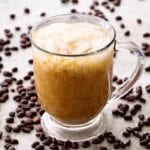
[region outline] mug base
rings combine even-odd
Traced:
[[[45,112],[42,117],[41,122],[42,127],[45,132],[50,136],[56,138],[56,139],[65,141],[68,140],[76,142],[78,142],[93,139],[104,133],[106,129],[107,122],[107,118],[105,114],[104,113],[100,113],[96,118],[88,123],[80,125],[74,126],[68,125],[70,126],[66,126],[55,121],[49,114]]]

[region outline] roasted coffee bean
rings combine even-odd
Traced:
[[[150,94],[150,85],[147,85],[145,88],[148,94],[149,92]]]
[[[150,72],[150,65],[148,65],[145,69],[146,72]]]
[[[17,113],[18,118],[23,118],[25,116],[25,112],[21,111],[22,112]]]
[[[100,149],[101,150],[108,150],[107,147],[105,147],[101,146]]]
[[[69,141],[65,141],[64,146],[66,148],[71,148],[72,146],[72,142],[68,140]]]
[[[10,135],[6,135],[5,140],[6,143],[11,143],[11,136]]]
[[[78,0],[71,0],[73,4],[77,4],[78,2]]]
[[[14,73],[18,71],[18,69],[19,68],[16,67],[12,68],[12,72],[14,72]]]
[[[50,145],[52,142],[52,138],[51,137],[47,137],[43,142],[44,145],[49,146],[50,146]]]
[[[2,139],[3,135],[3,133],[4,132],[0,131],[0,139]]]
[[[29,59],[28,62],[29,64],[33,64],[33,60],[31,59]]]
[[[26,127],[23,127],[21,130],[25,133],[30,133],[31,131],[31,129]]]
[[[143,34],[144,39],[145,38],[149,38],[150,37],[150,33],[147,32]]]
[[[4,148],[7,149],[12,146],[10,145],[12,144],[8,143],[4,145]]]
[[[6,118],[6,122],[9,123],[14,123],[14,118],[10,117],[8,118]]]
[[[19,141],[16,139],[11,139],[11,144],[15,144],[15,145],[19,144]]]
[[[118,109],[122,110],[120,111],[125,111],[125,112],[129,110],[129,105],[128,104],[124,104],[120,103],[118,106]]]
[[[115,82],[119,79],[118,78],[115,74],[115,76],[113,76],[113,82]]]
[[[129,30],[128,30],[123,34],[127,37],[127,36],[131,36],[129,35],[131,34]]]
[[[20,31],[22,29],[20,27],[16,26],[15,29],[16,31]]]
[[[45,149],[43,145],[37,145],[35,149],[36,150],[44,150]]]
[[[40,15],[41,17],[45,17],[46,15],[45,11],[44,13],[43,11]]]
[[[119,79],[115,82],[119,85],[123,83],[124,82],[120,79]]]
[[[140,145],[147,145],[149,140],[147,139],[142,140],[140,141]]]
[[[11,132],[12,131],[12,127],[9,125],[5,125],[4,127],[7,132]]]
[[[142,87],[141,86],[137,86],[136,89],[136,93],[140,95],[140,97],[143,93]]]
[[[52,150],[59,150],[59,148],[56,144],[52,143],[49,148]]]
[[[32,143],[31,147],[34,148],[36,148],[39,144],[40,146],[40,142],[38,141],[36,141]]]
[[[24,11],[25,14],[29,14],[30,13],[30,9],[29,8],[25,8]]]
[[[138,102],[145,103],[146,103],[146,99],[145,99],[141,97],[142,98],[137,99],[140,101]]]
[[[20,129],[17,125],[16,127],[12,127],[14,128],[12,129],[14,133],[19,133],[20,131]]]
[[[89,141],[83,141],[81,144],[81,145],[83,148],[87,148],[91,145]]]
[[[136,110],[141,110],[142,106],[139,104],[135,104],[134,107]]]
[[[16,15],[14,14],[10,14],[10,19],[14,20],[16,17]]]
[[[4,71],[3,74],[5,77],[12,77],[12,73],[8,71]]]
[[[138,24],[142,24],[142,20],[138,18],[137,21]]]
[[[72,142],[72,147],[70,148],[74,149],[78,149],[79,147],[79,146],[78,142]]]
[[[131,134],[127,131],[126,131],[121,134],[125,137],[130,137]]]
[[[122,19],[122,17],[121,16],[117,16],[115,19],[117,20],[115,21],[121,21]]]
[[[139,120],[143,121],[145,118],[144,114],[139,114],[138,119],[139,117]]]
[[[133,119],[131,115],[126,115],[125,117],[124,115],[124,120],[129,121],[131,121]]]

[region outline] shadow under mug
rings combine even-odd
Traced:
[[[116,34],[114,29],[109,23],[102,19],[98,18],[94,16],[78,14],[68,14],[64,15],[56,16],[45,19],[32,29],[31,35],[33,54],[34,65],[34,69],[36,88],[40,103],[46,111],[42,117],[41,123],[43,128],[49,135],[62,140],[82,141],[96,137],[105,131],[107,123],[105,115],[102,111],[108,100],[120,98],[128,92],[140,76],[143,69],[144,60],[144,56],[142,52],[138,46],[131,42],[125,43],[120,43],[116,42]],[[57,53],[49,51],[45,49],[38,44],[36,40],[36,34],[43,29],[49,25],[55,23],[78,23],[81,22],[86,22],[98,25],[105,29],[109,32],[111,39],[103,48],[87,53],[70,55]],[[116,92],[112,94],[112,89],[113,61],[114,57],[113,57],[115,49],[119,50],[123,49],[131,52],[136,55],[138,58],[136,67],[132,74],[128,79]]]

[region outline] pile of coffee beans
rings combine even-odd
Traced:
[[[3,149],[12,150],[16,150],[16,145],[20,144],[19,139],[12,137],[13,133],[19,134],[20,133],[29,134],[34,131],[37,138],[37,141],[32,141],[31,148],[38,150],[44,150],[46,147],[52,150],[56,150],[63,149],[61,150],[77,149],[82,148],[86,149],[93,145],[97,146],[99,150],[106,150],[110,149],[104,146],[103,145],[104,140],[107,144],[111,144],[114,149],[127,149],[132,143],[132,136],[136,137],[139,141],[139,145],[147,149],[150,149],[150,132],[143,132],[143,128],[150,128],[150,117],[145,116],[142,112],[142,108],[145,104],[147,99],[143,97],[144,90],[148,95],[150,92],[150,84],[146,85],[145,88],[138,86],[130,90],[127,94],[123,96],[121,101],[116,108],[112,110],[112,115],[117,119],[123,119],[125,122],[134,121],[134,118],[138,116],[139,120],[136,126],[132,127],[127,127],[122,133],[122,137],[129,138],[127,142],[122,141],[110,131],[108,131],[94,139],[90,141],[84,141],[79,143],[71,141],[62,141],[49,136],[45,133],[40,125],[41,119],[42,114],[43,115],[44,111],[38,101],[38,97],[35,90],[34,73],[32,69],[29,71],[21,78],[16,77],[16,73],[20,71],[17,65],[6,71],[4,62],[6,57],[10,57],[14,55],[19,51],[28,50],[31,46],[31,41],[29,35],[30,30],[32,29],[32,25],[27,25],[27,31],[22,32],[22,26],[14,26],[15,31],[8,29],[9,28],[4,29],[4,37],[0,38],[0,58],[0,72],[4,79],[0,83],[0,106],[10,100],[10,94],[14,93],[13,100],[17,106],[14,110],[10,110],[5,119],[4,131],[0,131],[0,140],[4,141]],[[96,0],[91,3],[87,12],[81,12],[74,8],[69,11],[72,13],[80,13],[92,15],[108,20],[107,16],[100,8],[100,6],[104,7],[108,11],[113,14],[118,7],[122,5],[122,0],[106,0],[100,1]],[[150,44],[148,43],[142,42],[141,46],[144,53],[148,59],[150,55]],[[127,27],[123,22],[123,17],[119,15],[115,15],[114,18],[123,30]],[[119,85],[123,84],[128,78],[121,79],[117,76],[113,76],[113,82]],[[15,37],[15,33],[20,32],[18,46],[12,45],[12,41]],[[79,4],[79,0],[60,0],[64,4],[72,3],[74,7],[75,5]],[[26,17],[32,14],[31,8],[25,7],[23,11]],[[8,16],[13,23],[17,19],[17,14],[12,13],[8,15]],[[150,39],[150,33],[145,31],[142,35],[143,39]],[[123,35],[127,37],[131,35],[131,31],[127,28]],[[138,17],[136,21],[139,26],[143,24],[143,20]],[[47,12],[43,11],[38,16],[43,18],[43,17],[47,16]],[[148,64],[145,68],[145,72],[150,73],[150,65]],[[26,62],[32,66],[34,60],[30,59]],[[16,120],[20,120],[18,121],[16,125]],[[28,83],[28,86],[25,84]]]

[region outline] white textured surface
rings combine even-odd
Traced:
[[[0,37],[2,37],[2,32],[4,28],[11,28],[13,29],[16,25],[23,26],[25,31],[27,25],[31,24],[33,25],[37,23],[40,19],[39,15],[42,11],[46,11],[49,16],[60,14],[68,13],[70,9],[77,7],[81,11],[86,11],[91,3],[91,0],[80,0],[80,5],[62,5],[59,0],[43,0],[45,1],[39,0],[0,0]],[[149,0],[142,1],[138,0],[124,0],[121,7],[117,8],[115,13],[113,15],[109,13],[109,11],[102,8],[100,9],[107,13],[106,14],[112,24],[115,28],[117,32],[117,37],[120,41],[131,40],[135,42],[139,45],[143,42],[148,40],[143,39],[142,33],[149,31],[150,33],[150,18],[149,20],[150,10],[149,8],[150,4]],[[16,76],[21,77],[28,71],[31,69],[27,62],[28,59],[32,58],[31,50],[27,50],[25,51],[21,51],[15,54],[11,57],[4,60],[5,70],[10,69],[15,66],[19,66],[19,73],[16,74]],[[134,126],[137,122],[137,117],[134,117],[134,121],[128,123],[124,122],[124,120],[120,118],[116,118],[112,117],[111,113],[111,109],[115,107],[120,100],[112,102],[109,102],[106,108],[109,120],[108,124],[108,128],[118,137],[123,139],[121,133],[126,127],[130,126]],[[19,145],[15,147],[18,150],[31,150],[31,144],[36,138],[33,132],[30,134],[12,134],[12,137],[19,139]],[[4,104],[0,104],[0,131],[3,130],[5,123],[5,119],[10,111],[15,109],[16,105],[14,101],[12,101],[12,96],[10,96],[9,102]],[[123,21],[128,29],[131,30],[131,36],[127,38],[124,37],[124,30],[120,29],[114,18],[114,17],[118,15],[123,15]],[[150,108],[150,95],[143,94],[146,99],[147,97],[147,104],[143,105],[142,112],[143,113],[148,116],[150,113],[149,106]],[[150,77],[149,73],[144,73],[141,78],[137,84],[142,84],[144,88],[144,86],[150,82]],[[133,137],[132,140],[132,146],[127,149],[129,150],[142,150],[143,148],[139,146],[138,140]],[[31,8],[31,15],[24,15],[23,10],[25,6]],[[16,20],[12,21],[8,18],[10,13],[18,14]],[[138,18],[143,18],[143,25],[137,25],[136,20]],[[13,38],[14,45],[18,44],[19,38]],[[130,65],[125,64],[128,65],[123,68],[123,72],[127,72]],[[3,145],[5,144],[0,140],[0,150],[4,150]],[[107,146],[111,150],[113,150],[112,146],[105,143],[101,144]],[[146,64],[150,62],[150,58],[146,58]],[[95,150],[99,148],[93,147],[88,149]],[[149,131],[149,128],[144,129]],[[0,76],[1,80],[2,78],[1,74]],[[126,139],[123,140],[126,141]]]

